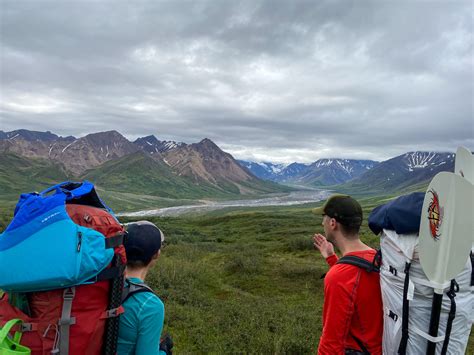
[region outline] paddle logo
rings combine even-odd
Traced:
[[[440,206],[439,199],[437,192],[433,188],[428,192],[432,194],[431,201],[428,207],[428,213],[429,227],[432,238],[437,241],[440,237],[439,230],[441,226],[442,220],[442,210]]]

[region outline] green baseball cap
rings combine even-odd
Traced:
[[[312,209],[312,213],[319,215],[326,215],[332,218],[334,218],[340,223],[346,226],[361,226],[363,218],[363,214],[362,209],[359,203],[354,199],[347,195],[343,195],[337,194],[329,197],[326,201],[322,207]]]

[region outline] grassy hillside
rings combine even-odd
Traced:
[[[67,176],[60,165],[52,164],[50,161],[41,159],[28,159],[11,154],[6,154],[2,153],[0,156],[0,197],[11,197],[16,198],[19,192],[40,191],[59,181],[67,180]]]
[[[40,191],[54,184],[68,180],[82,180],[87,179],[96,184],[101,193],[110,204],[112,208],[123,211],[173,206],[181,204],[192,204],[194,200],[202,198],[227,199],[247,198],[273,192],[284,192],[293,189],[265,181],[257,181],[250,183],[241,183],[239,187],[229,182],[223,182],[218,186],[203,183],[196,184],[188,179],[174,174],[166,164],[154,160],[150,157],[142,153],[133,154],[114,161],[110,161],[94,169],[79,177],[69,176],[65,173],[62,167],[48,160],[40,159],[31,159],[3,153],[0,156],[0,201],[15,202],[21,192]],[[241,195],[241,190],[245,191],[248,195]]]
[[[194,183],[189,179],[175,174],[171,170],[165,163],[156,161],[142,152],[138,152],[125,157],[108,162],[95,169],[88,172],[81,177],[92,181],[107,191],[117,191],[153,195],[168,198],[184,198],[189,199],[206,197],[225,198],[234,197],[240,195],[239,187],[229,182],[222,182],[217,186],[206,183]],[[249,191],[255,194],[290,190],[287,188],[274,184],[270,184],[263,182],[260,182],[247,186]]]

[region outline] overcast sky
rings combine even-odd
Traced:
[[[130,139],[151,134],[162,140],[174,140],[192,143],[208,137],[235,157],[259,161],[288,162],[310,162],[320,158],[339,157],[381,160],[414,150],[454,151],[460,144],[474,150],[473,84],[474,80],[474,6],[472,1],[360,1],[287,1],[281,0],[259,1],[89,1],[1,0],[0,130],[8,131],[23,128],[79,137],[89,133],[115,129]]]

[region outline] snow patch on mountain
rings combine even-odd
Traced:
[[[447,161],[439,159],[454,159],[454,154],[442,154],[434,152],[409,152],[402,157],[405,162],[407,171],[412,172],[416,170],[421,169],[436,167],[445,164]]]

